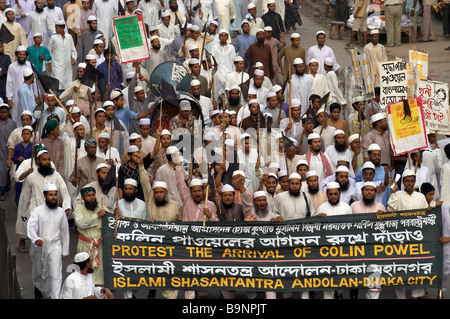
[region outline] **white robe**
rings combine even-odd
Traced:
[[[319,206],[317,209],[316,215],[321,213],[325,213],[328,216],[334,216],[341,215],[352,214],[352,211],[351,206],[341,201],[336,205],[332,205],[327,201]]]
[[[147,212],[145,202],[137,198],[134,201],[130,202],[125,201],[125,199],[120,199],[118,202],[118,206],[120,211],[120,215],[126,217],[144,220],[147,219]],[[115,203],[114,208],[114,210],[117,206]]]
[[[309,99],[310,95],[314,93],[314,80],[310,74],[304,74],[303,76],[299,76],[294,73],[291,78],[291,83],[292,87],[291,92],[291,98],[300,100],[301,107],[301,114],[304,114],[309,107]],[[289,82],[285,89],[285,101],[289,103]]]
[[[426,209],[428,206],[425,196],[422,193],[414,191],[410,196],[406,191],[397,191],[391,194],[388,201],[387,210],[390,211],[412,210],[419,209]]]
[[[256,149],[251,149],[248,155],[245,154],[243,150],[238,150],[237,154],[237,158],[239,163],[240,168],[239,169],[245,172],[245,182],[244,186],[251,191],[254,192],[258,190],[260,183],[260,179],[262,176],[261,169],[265,164],[264,160],[262,156],[260,156],[260,167],[257,171],[256,166],[258,157],[258,153]]]
[[[315,209],[311,198],[308,193],[303,193],[306,195],[306,203],[304,197],[302,191],[298,197],[292,196],[289,191],[285,191],[276,195],[274,199],[273,212],[283,217],[285,221],[303,218],[307,216],[307,203],[310,210],[311,216],[315,215]]]
[[[69,248],[70,236],[68,224],[65,212],[62,208],[58,207],[54,209],[49,208],[44,204],[35,208],[30,215],[29,221],[27,227],[27,235],[31,241],[30,250],[30,257],[32,261],[32,279],[35,287],[39,289],[45,297],[53,299],[58,299],[60,295],[60,291],[62,283],[62,256],[69,256]],[[38,246],[34,243],[38,240],[43,240],[43,246]]]
[[[168,162],[159,167],[155,175],[155,181],[163,181],[167,183],[168,189],[168,199],[175,201],[181,206],[183,206],[183,202],[181,197],[177,186],[176,175],[176,169],[171,168]],[[185,180],[189,179],[189,174],[184,169],[183,171],[185,174]]]
[[[331,168],[335,171],[337,167],[336,168],[337,162],[341,159],[346,159],[350,163],[352,162],[352,158],[351,155],[350,150],[347,149],[343,152],[338,152],[333,144],[329,146],[325,149],[324,153],[329,157],[330,161]],[[350,165],[349,172],[349,176],[354,177],[355,177],[355,173],[352,167]]]
[[[101,300],[105,297],[104,293],[101,293],[102,287],[96,287],[94,281],[92,273],[89,273],[86,275],[81,274],[79,271],[74,271],[66,278],[63,285],[61,289],[60,299],[82,299],[94,295]]]
[[[50,38],[55,31],[55,26],[52,17],[48,12],[44,11],[41,13],[37,13],[36,11],[32,11],[28,16],[26,24],[25,31],[28,37],[28,45],[32,46],[34,42],[33,39],[33,35],[36,33],[42,33],[42,46],[48,47]]]
[[[158,19],[159,21],[158,15],[159,11],[163,8],[159,0],[151,0],[148,2],[144,1],[140,1],[138,5],[138,8],[142,10],[144,21],[149,27],[157,26],[158,24]]]
[[[69,180],[70,175],[73,170],[75,163],[76,143],[76,139],[69,137],[67,133],[64,133],[62,140],[64,144],[64,175],[63,177],[66,183],[66,185],[70,194],[71,198],[75,198],[77,194],[77,188],[73,186],[73,185]],[[80,140],[80,146],[77,152],[77,158],[78,160],[82,157],[86,156],[86,152],[84,146],[84,140]]]
[[[329,57],[333,59],[334,60],[333,69],[331,70],[335,71],[339,70],[340,66],[337,62],[336,59],[334,52],[331,48],[325,45],[320,49],[318,45],[316,44],[308,49],[306,57],[306,64],[310,65],[309,64],[309,61],[313,58],[314,58],[319,61],[318,62],[318,66],[319,65],[317,73],[325,75],[327,73],[324,69],[324,63],[326,58]]]
[[[333,71],[328,71],[325,77],[326,78],[328,87],[330,91],[331,92],[328,100],[328,104],[330,104],[334,102],[336,102],[342,105],[347,103],[342,91],[338,84],[337,74]]]
[[[109,40],[114,36],[113,27],[113,18],[117,16],[118,12],[118,5],[116,1],[110,0],[94,0],[92,7],[92,11],[94,12],[98,19],[98,28],[103,34],[106,40],[105,48],[108,48],[109,44]]]
[[[236,53],[235,49],[233,45],[229,44],[222,46],[218,43],[212,47],[211,52],[210,52],[214,57],[218,65],[218,69],[215,73],[215,95],[216,99],[220,94],[225,93],[225,88],[227,80],[227,76],[235,70],[234,65],[234,58],[236,57]]]
[[[235,10],[233,0],[216,0],[215,3],[217,11],[217,20],[219,25],[218,30],[220,30],[224,29],[229,32],[230,26],[230,19],[235,19]]]
[[[440,149],[426,149],[422,154],[423,162],[422,160],[422,165],[428,168],[430,176],[430,182],[435,188],[435,195],[434,199],[439,200],[441,192],[440,186],[438,182],[438,176],[441,170],[442,165],[442,161],[440,155]]]
[[[330,91],[327,81],[324,75],[320,74],[315,74],[317,75],[313,76],[314,82],[314,93],[322,97]]]
[[[442,167],[440,175],[440,182],[441,190],[449,190],[450,188],[450,162],[446,163]],[[443,205],[450,205],[450,191],[442,191],[441,200],[443,200]]]
[[[51,63],[52,68],[51,72],[51,76],[59,80],[59,89],[64,90],[69,87],[69,86],[73,80],[72,69],[72,58],[76,61],[77,57],[77,52],[73,42],[73,38],[67,32],[63,38],[60,34],[55,34],[50,38],[50,42],[48,48],[50,52],[52,58]]]

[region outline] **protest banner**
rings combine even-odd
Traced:
[[[419,82],[418,77],[418,72],[417,68],[414,64],[410,63],[407,63],[406,77],[407,85],[407,99],[416,97],[417,87],[417,83]]]
[[[362,76],[364,85],[365,99],[371,99],[375,98],[374,84],[374,80],[373,80],[371,71],[370,62],[367,53],[363,53],[358,56]]]
[[[448,84],[440,82],[427,80],[420,80],[417,89],[417,96],[422,99],[422,103],[426,127],[429,133],[450,134],[449,113]]]
[[[303,291],[333,289],[381,288],[418,285],[440,289],[442,285],[443,252],[439,239],[442,235],[442,224],[441,207],[430,210],[418,210],[306,218],[283,223],[267,222],[209,222],[204,226],[199,222],[159,222],[119,217],[116,222],[114,215],[108,213],[103,217],[102,237],[105,286],[113,290],[132,289],[152,289],[161,288],[185,290],[200,290],[283,291]],[[117,231],[116,238],[113,232],[117,221]]]
[[[418,79],[421,80],[426,80],[428,77],[428,54],[427,52],[414,49],[410,50],[409,51],[409,62],[411,63],[417,68],[418,72]]]
[[[356,81],[355,88],[360,91],[363,91],[364,87],[363,86],[363,79],[361,69],[359,64],[358,53],[356,49],[347,49],[349,53],[350,54],[352,67],[354,72]]]
[[[415,98],[411,99],[406,99],[399,102],[388,104],[387,109],[387,118],[390,134],[391,143],[394,154],[394,156],[405,154],[409,152],[428,147],[428,141],[425,124],[421,98]]]
[[[407,98],[407,80],[406,76],[407,64],[405,60],[393,60],[379,63],[380,85],[380,109],[385,110],[388,104],[397,102]]]
[[[121,63],[129,63],[144,60],[150,58],[150,53],[148,45],[147,36],[145,31],[144,22],[141,15],[128,15],[126,16],[120,16],[113,18],[113,28],[117,43]]]

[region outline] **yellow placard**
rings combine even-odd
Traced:
[[[408,137],[421,134],[423,133],[422,127],[419,115],[419,111],[417,101],[416,99],[410,99],[409,104],[411,115],[405,115],[404,106],[403,102],[398,102],[390,105],[391,113],[395,135],[397,140]]]

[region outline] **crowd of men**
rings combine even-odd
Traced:
[[[194,0],[186,5],[180,0],[149,0],[117,2],[113,0],[47,1],[18,0],[10,5],[0,0],[3,22],[15,39],[0,45],[0,87],[2,102],[0,106],[0,201],[13,185],[17,207],[16,232],[20,239],[18,252],[29,253],[33,263],[32,275],[36,298],[113,298],[111,292],[105,288],[102,263],[101,218],[108,212],[122,216],[159,221],[285,221],[311,217],[426,208],[450,203],[445,190],[449,183],[450,139],[428,134],[430,148],[403,156],[393,157],[386,117],[379,105],[379,87],[372,100],[344,91],[340,67],[323,31],[313,34],[318,43],[307,49],[300,47],[300,34],[294,29],[301,24],[297,1],[262,1],[263,12],[258,12],[253,2],[224,0]],[[178,62],[189,72],[189,92],[195,100],[179,100],[179,113],[164,125],[150,114],[159,104],[149,80],[154,68],[166,61]],[[148,33],[150,59],[122,64],[111,20],[120,13],[141,15]],[[380,85],[376,64],[387,58],[377,30],[373,30],[364,51],[369,54],[375,84]],[[74,253],[69,250],[70,230],[78,235],[77,253],[73,261],[80,269],[63,281],[60,260]],[[39,92],[39,74],[47,74],[59,80],[58,92]],[[88,63],[104,76],[91,88],[81,82]],[[179,298],[177,290],[162,290],[163,298]],[[184,291],[184,298],[200,297],[208,292]],[[412,297],[424,297],[425,289],[412,288]],[[378,291],[367,291],[367,298],[379,298]],[[197,143],[186,143],[185,134],[194,136]],[[396,290],[398,298],[406,298],[405,288]],[[326,291],[323,298],[335,298],[335,291]],[[233,298],[233,292],[222,291],[223,298]],[[135,291],[125,291],[124,298],[133,298]],[[274,298],[276,293],[266,292],[266,298]],[[285,42],[284,33],[289,33],[290,44]],[[397,182],[392,170],[402,176]],[[244,91],[242,84],[248,81],[249,87]],[[196,107],[202,115],[193,116]],[[155,291],[149,291],[149,297],[155,297]]]

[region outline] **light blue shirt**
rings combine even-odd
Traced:
[[[25,83],[22,83],[19,88],[17,93],[18,99],[18,108],[17,117],[15,120],[18,125],[21,126],[21,115],[23,111],[27,110],[33,113],[34,110],[36,106],[36,103],[33,89],[32,85],[29,85]]]

